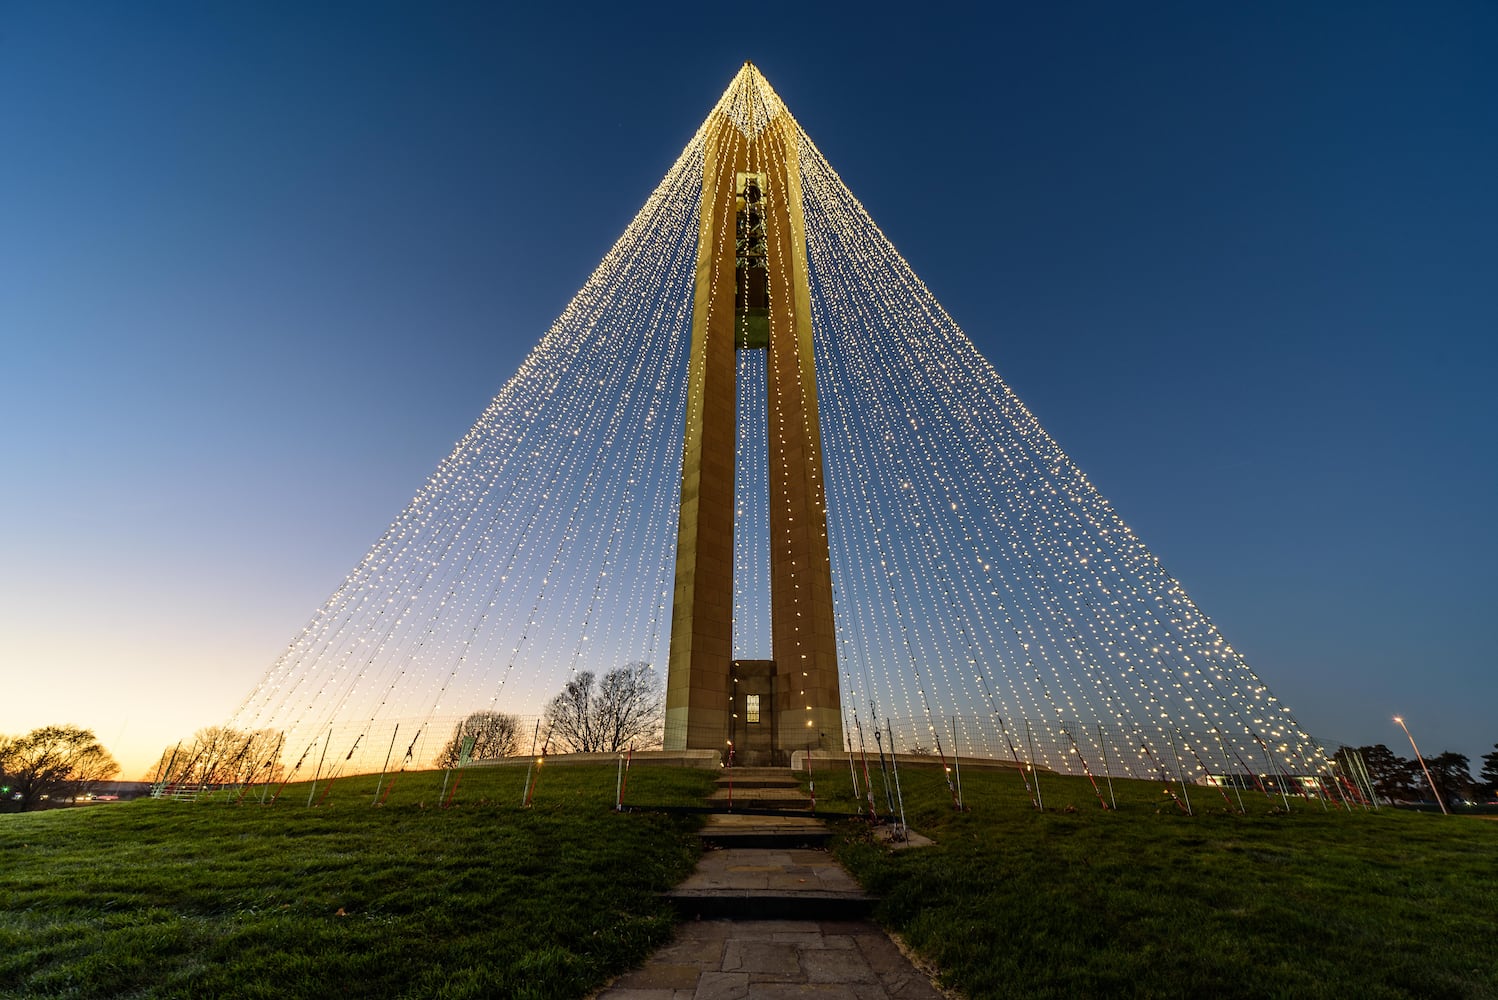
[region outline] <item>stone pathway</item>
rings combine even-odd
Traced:
[[[622,976],[598,995],[599,1000],[775,1000],[792,997],[847,998],[851,1000],[938,1000],[942,996],[878,926],[863,918],[874,902],[823,847],[829,834],[824,825],[807,814],[810,804],[787,769],[735,769],[734,806],[753,809],[758,815],[724,812],[712,815],[700,834],[708,847],[694,873],[667,896],[684,918],[672,943],[654,953],[642,968]],[[727,774],[709,803],[726,810]]]
[[[863,896],[861,888],[825,849],[777,849],[729,848],[709,851],[702,857],[692,875],[678,887],[678,891],[717,892],[732,890],[748,892],[773,891],[783,893],[850,893]]]
[[[751,920],[795,918],[807,920],[855,920],[867,917],[874,902],[824,848],[736,847],[708,849],[692,874],[666,896],[685,919],[720,918]]]
[[[941,995],[904,956],[882,930],[868,921],[847,922],[782,920],[736,921],[723,919],[681,924],[674,942],[654,954],[643,968],[627,974],[599,995],[599,1000],[779,1000],[783,998],[817,997],[832,1000],[941,1000]]]

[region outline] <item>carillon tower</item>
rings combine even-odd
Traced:
[[[665,747],[726,750],[731,741],[741,763],[785,763],[794,749],[843,746],[823,473],[796,125],[755,68],[746,63],[726,100],[707,123],[695,284],[665,727]],[[736,396],[736,351],[766,351],[766,405],[762,427],[768,446],[771,658],[767,660],[733,660]]]

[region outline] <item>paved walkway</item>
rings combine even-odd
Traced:
[[[774,891],[782,893],[852,893],[864,898],[858,884],[825,849],[795,849],[728,848],[706,851],[693,873],[677,887],[677,892],[721,892],[725,890],[744,892]]]
[[[809,815],[810,801],[786,768],[752,768],[725,773],[709,803],[723,810],[712,816],[700,834],[708,847],[692,875],[667,895],[684,918],[672,943],[653,954],[642,967],[621,977],[598,995],[600,1000],[775,1000],[792,997],[846,998],[850,1000],[938,1000],[942,996],[878,926],[864,919],[874,902],[823,847],[829,835],[825,825]],[[752,808],[758,815],[728,812],[729,781],[733,781],[733,808]]]
[[[780,1000],[784,998],[816,997],[831,1000],[941,1000],[941,996],[877,925],[866,921],[845,922],[781,920],[759,921],[709,920],[681,924],[674,942],[652,955],[643,968],[627,974],[601,993],[598,1000]]]

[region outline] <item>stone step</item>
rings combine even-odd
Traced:
[[[810,815],[813,810],[809,802],[799,804],[789,803],[783,800],[753,799],[735,795],[731,807],[726,801],[708,803],[716,812],[765,814],[772,815]]]
[[[721,769],[720,776],[734,775],[736,779],[753,779],[757,780],[776,779],[797,783],[798,779],[793,771],[786,767],[734,767]]]
[[[736,775],[731,776],[726,774],[717,779],[717,786],[721,788],[731,785],[735,788],[799,788],[800,784],[795,778],[775,777],[748,777]]]
[[[942,995],[903,954],[894,942],[870,921],[818,921],[793,919],[766,921],[691,920],[678,925],[674,942],[655,952],[641,968],[625,974],[597,995],[597,1000],[643,1000],[647,998],[740,998],[744,997],[897,998],[901,1000],[942,1000]]]
[[[733,848],[707,851],[690,877],[663,897],[685,918],[862,920],[871,912],[875,899],[864,892],[826,851],[817,849],[757,849]]]
[[[800,787],[760,787],[752,786],[746,787],[734,780],[734,787],[729,787],[725,784],[720,784],[707,795],[707,801],[714,802],[728,798],[728,793],[733,792],[734,802],[741,798],[758,798],[767,801],[789,802],[794,801],[809,802],[813,799]]]
[[[789,814],[761,815],[748,815],[741,813],[712,814],[698,833],[705,844],[728,848],[750,848],[775,849],[824,847],[832,835],[822,822],[812,817]]]

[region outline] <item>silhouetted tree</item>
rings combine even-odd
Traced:
[[[579,673],[545,707],[544,720],[551,739],[563,748],[576,752],[618,752],[630,747],[641,748],[659,746],[661,739],[661,720],[663,705],[659,680],[653,668],[645,662],[636,662],[610,671],[597,684],[591,671]]]
[[[1483,763],[1480,773],[1480,778],[1487,786],[1488,794],[1498,794],[1498,744],[1495,744],[1493,752],[1484,754],[1482,758]]]
[[[1382,798],[1389,801],[1413,801],[1423,797],[1414,780],[1419,767],[1415,761],[1400,757],[1392,752],[1385,744],[1357,748],[1365,763],[1376,792]]]
[[[471,737],[473,741],[468,760],[493,759],[514,756],[519,753],[520,730],[519,721],[515,716],[492,711],[475,711],[457,724],[451,737],[436,759],[436,766],[442,768],[456,767],[460,762],[464,742]]]
[[[1471,799],[1473,794],[1473,784],[1470,772],[1469,758],[1465,755],[1448,751],[1427,759],[1426,763],[1432,779],[1439,790],[1442,798],[1448,806],[1457,801]]]
[[[119,766],[107,750],[100,745],[91,731],[70,725],[41,727],[24,736],[0,741],[0,772],[12,795],[19,795],[19,807],[24,811],[33,808],[44,799],[74,799],[96,782],[108,779],[118,773]]]

